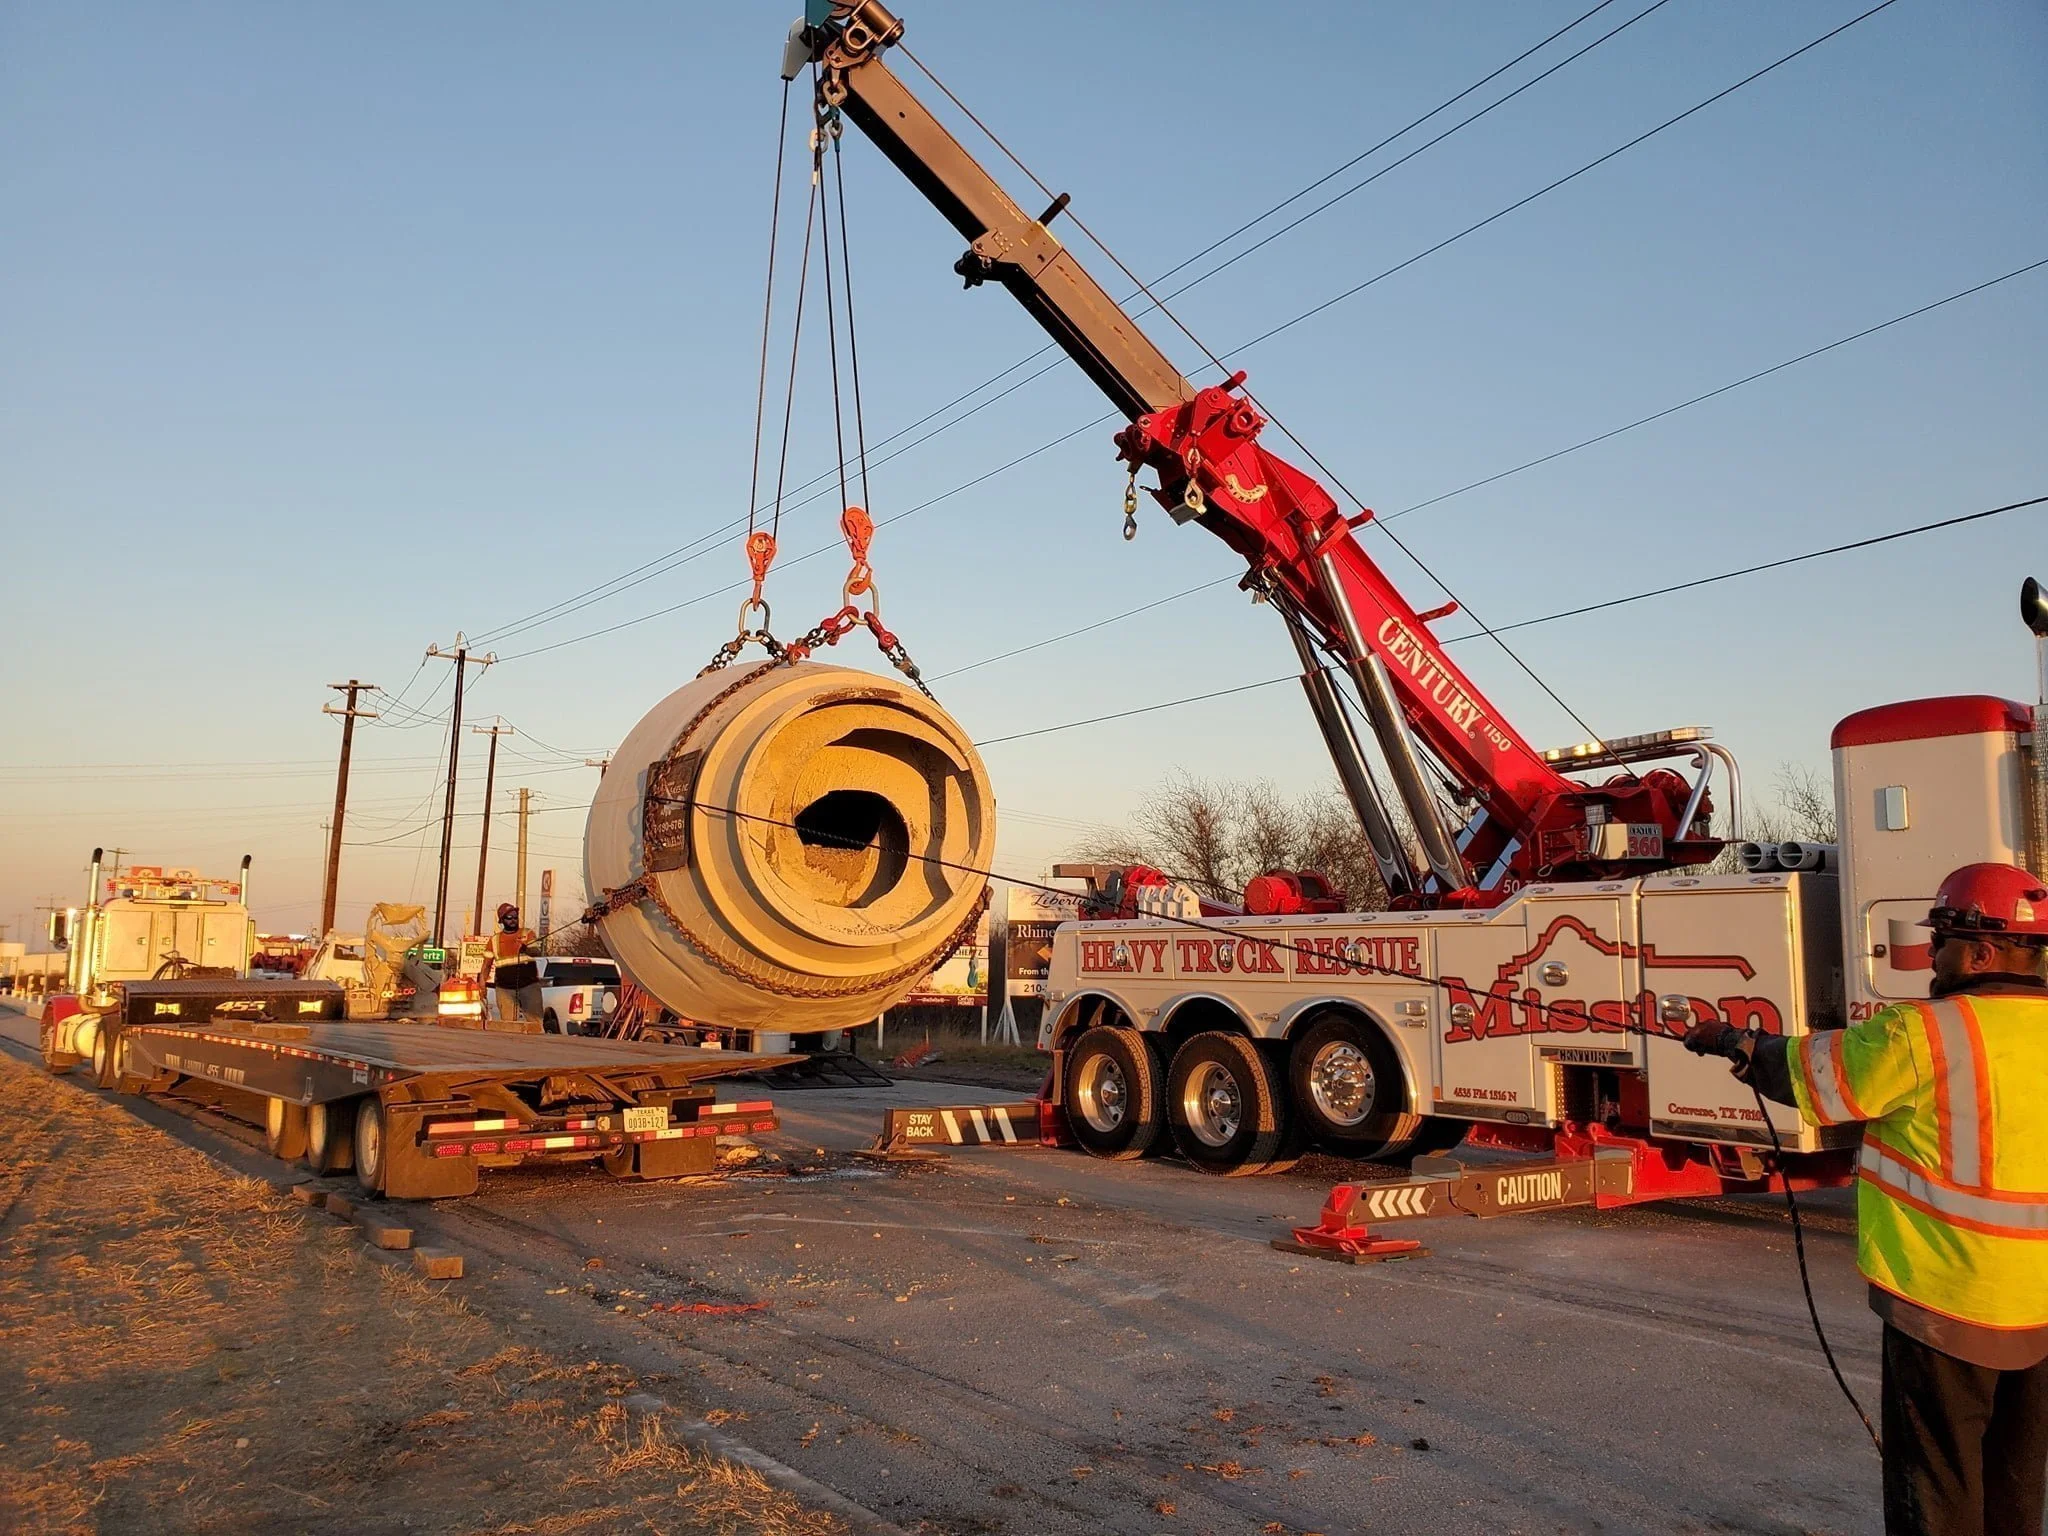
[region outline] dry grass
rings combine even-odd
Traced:
[[[620,1400],[639,1384],[618,1364],[564,1361],[522,1344],[441,1287],[371,1259],[356,1234],[220,1167],[108,1105],[0,1057],[0,1526],[39,1532],[437,1531],[542,1535],[617,1531],[824,1536],[841,1528],[743,1468],[671,1442],[658,1421],[632,1415]]]

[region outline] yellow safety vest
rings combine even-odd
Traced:
[[[1983,1327],[2020,1329],[2048,1325],[2048,996],[1964,994],[1932,1002],[1897,1004],[1848,1029],[1813,1032],[1795,1041],[1787,1059],[1799,1112],[1816,1125],[1867,1122],[1858,1162],[1858,1263],[1870,1282],[1923,1307]]]

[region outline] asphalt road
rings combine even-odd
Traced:
[[[1050,1149],[962,1152],[934,1165],[871,1167],[843,1155],[872,1139],[885,1103],[977,1102],[997,1095],[922,1082],[884,1090],[814,1090],[777,1095],[785,1132],[765,1142],[799,1172],[699,1186],[619,1184],[593,1168],[489,1173],[477,1198],[433,1207],[414,1223],[470,1257],[470,1297],[560,1346],[623,1362],[726,1430],[911,1531],[1027,1533],[1182,1532],[1878,1532],[1877,1459],[1822,1363],[1806,1319],[1782,1205],[1763,1200],[1403,1224],[1434,1253],[1407,1263],[1352,1267],[1279,1254],[1268,1239],[1314,1217],[1334,1167],[1264,1179],[1215,1181],[1168,1162],[1108,1165]],[[1853,1270],[1850,1203],[1837,1191],[1807,1200],[1809,1251],[1822,1318],[1853,1386],[1875,1410],[1878,1330]],[[267,1161],[150,1105],[139,1111],[254,1167]],[[767,1306],[725,1314],[651,1312],[668,1301]],[[33,1025],[8,1015],[0,1033],[33,1040]]]

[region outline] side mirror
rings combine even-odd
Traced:
[[[68,949],[70,940],[69,912],[60,910],[49,913],[47,934],[49,944],[53,950],[63,951]]]

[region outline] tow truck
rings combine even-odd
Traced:
[[[702,1050],[665,1044],[444,1028],[423,1020],[348,1020],[346,991],[334,981],[250,978],[255,929],[246,907],[249,858],[235,881],[209,879],[190,869],[151,866],[102,877],[103,850],[93,850],[86,904],[52,914],[50,940],[66,957],[65,989],[47,998],[39,1020],[44,1065],[59,1075],[86,1064],[103,1090],[191,1098],[263,1128],[269,1152],[323,1175],[349,1173],[369,1198],[444,1198],[474,1193],[481,1171],[533,1162],[599,1161],[616,1178],[659,1179],[712,1173],[719,1135],[758,1135],[778,1128],[768,1100],[718,1102],[709,1079],[784,1065],[794,1057]]]
[[[1125,536],[1133,534],[1138,473],[1174,521],[1207,529],[1246,563],[1241,587],[1276,613],[1293,643],[1309,708],[1390,895],[1387,911],[1359,912],[1309,872],[1270,871],[1228,903],[1151,868],[1068,867],[1086,886],[1055,938],[1040,1047],[1052,1056],[1045,1101],[1083,1149],[1107,1159],[1139,1158],[1171,1144],[1198,1170],[1237,1175],[1285,1168],[1309,1145],[1375,1159],[1427,1159],[1413,1184],[1334,1200],[1322,1226],[1331,1246],[1370,1247],[1356,1218],[1603,1204],[1759,1189],[1774,1172],[1796,1187],[1841,1184],[1851,1175],[1855,1128],[1811,1129],[1679,1045],[1692,1021],[1713,1018],[1791,1035],[1838,1027],[1928,990],[1926,947],[1911,936],[1944,873],[1974,859],[2048,865],[2048,711],[1981,694],[1889,704],[1851,714],[1833,730],[1838,844],[1743,844],[1737,759],[1704,728],[1686,725],[1540,751],[1445,651],[1434,628],[1457,604],[1417,611],[1367,552],[1371,510],[1344,511],[1322,481],[1267,447],[1269,418],[1240,371],[1201,387],[1184,376],[1060,240],[1066,195],[1030,217],[889,67],[905,27],[881,0],[815,6],[789,34],[782,76],[814,75],[814,147],[856,126],[969,243],[954,268],[969,288],[995,283],[1010,293],[1127,418],[1113,445],[1130,478]],[[1442,1155],[1463,1142],[1547,1157],[1484,1178]],[[2036,636],[2048,634],[2048,606],[2030,581],[2022,605]],[[1740,868],[1711,870],[1733,844]]]

